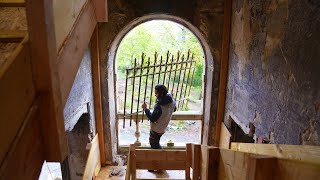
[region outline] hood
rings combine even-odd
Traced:
[[[173,98],[171,94],[166,94],[166,95],[156,100],[156,102],[160,105],[165,105],[173,102]]]

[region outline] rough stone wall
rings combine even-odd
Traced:
[[[89,124],[90,122],[90,118],[88,114],[86,113],[81,116],[79,120],[71,131],[67,134],[68,140],[68,145],[69,149],[68,162],[69,167],[70,179],[75,180],[82,180],[82,179],[84,172],[88,154],[88,150],[86,150],[86,146],[90,141],[88,135],[90,132],[90,128]]]
[[[206,38],[209,45],[215,61],[214,64],[214,78],[212,100],[212,114],[211,121],[207,124],[209,133],[208,144],[212,144],[214,139],[215,118],[218,93],[218,86],[221,48],[223,17],[223,0],[178,0],[174,1],[168,0],[156,0],[152,1],[148,0],[138,0],[134,1],[124,0],[117,0],[108,2],[108,10],[109,16],[108,23],[100,23],[99,26],[100,48],[100,55],[102,62],[102,68],[101,72],[103,101],[103,111],[104,127],[106,147],[106,157],[110,157],[111,153],[116,151],[116,149],[109,150],[112,142],[110,134],[111,130],[112,130],[108,116],[110,110],[114,111],[115,105],[110,103],[109,99],[115,97],[108,97],[108,89],[113,91],[113,87],[109,87],[106,78],[109,72],[107,70],[108,66],[107,62],[108,58],[108,54],[113,41],[118,33],[128,24],[135,19],[149,14],[156,13],[166,14],[176,16],[189,22],[199,29]]]
[[[230,57],[225,124],[230,125],[229,116],[239,124],[245,132],[249,132],[249,121],[255,125],[255,132],[257,137],[267,137],[274,143],[320,145],[319,133],[320,129],[320,35],[320,1],[312,0],[268,0],[264,1],[248,0],[233,0],[232,29],[230,48]]]
[[[75,79],[67,101],[64,109],[65,127],[66,131],[71,131],[79,119],[82,114],[88,112],[90,115],[90,132],[94,135],[96,131],[95,124],[94,108],[93,99],[92,75],[91,62],[91,55],[89,49],[87,49],[81,63]],[[89,109],[87,109],[87,105],[89,102]]]

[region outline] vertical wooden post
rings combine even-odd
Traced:
[[[91,39],[91,46],[92,64],[93,84],[94,105],[95,117],[96,127],[98,135],[99,141],[100,155],[100,159],[101,165],[105,165],[106,159],[105,160],[104,137],[103,127],[102,112],[102,104],[101,87],[100,68],[99,47],[99,43],[98,26],[96,26],[92,36]]]
[[[185,178],[186,180],[190,180],[190,169],[192,162],[192,144],[188,143],[187,145],[186,143],[186,165],[185,174]]]
[[[223,3],[225,3],[224,8],[224,17],[223,36],[222,45],[221,64],[220,71],[219,92],[218,99],[217,116],[216,129],[215,131],[214,146],[219,146],[220,136],[221,127],[221,123],[223,120],[225,109],[225,104],[226,92],[228,75],[229,55],[229,48],[230,38],[231,24],[232,2],[232,0],[227,0]]]
[[[42,124],[42,134],[44,141],[44,145],[46,150],[45,155],[47,161],[57,161],[62,162],[66,157],[68,153],[67,150],[67,144],[65,130],[64,126],[63,107],[61,99],[61,89],[59,79],[57,56],[56,40],[54,28],[53,4],[53,0],[35,0],[26,2],[26,10],[31,51],[33,73],[36,87],[37,93],[41,95],[39,110],[40,113],[39,118]]]

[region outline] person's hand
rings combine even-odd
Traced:
[[[144,105],[143,103],[142,107],[144,111],[147,107],[147,105],[144,101]]]

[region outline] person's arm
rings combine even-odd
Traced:
[[[146,115],[151,122],[156,122],[160,117],[162,113],[162,109],[161,109],[160,105],[158,105],[156,104],[152,113],[151,112],[149,109],[145,108],[145,111]]]

